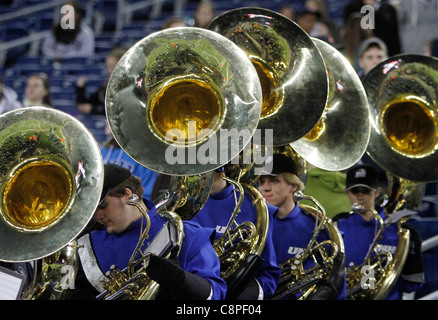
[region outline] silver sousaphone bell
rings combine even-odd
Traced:
[[[103,163],[98,145],[94,138],[84,125],[72,116],[56,109],[44,107],[29,107],[10,111],[0,116],[0,241],[0,261],[17,262],[35,260],[48,256],[58,251],[78,236],[91,219],[98,204],[103,183]]]

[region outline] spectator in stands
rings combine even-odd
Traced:
[[[93,30],[83,21],[84,11],[79,2],[71,1],[64,4],[61,9],[62,10],[62,15],[60,21],[53,27],[52,31],[48,37],[44,39],[41,48],[41,52],[44,57],[59,59],[74,57],[88,57],[94,55],[95,45],[95,36]],[[74,24],[67,18],[67,15],[72,15],[71,10],[63,11],[62,9],[70,8],[66,6],[69,6],[73,8]]]
[[[394,6],[390,4],[387,0],[350,0],[350,2],[345,5],[343,15],[344,23],[346,26],[351,16],[359,14],[360,16],[362,7],[366,5],[374,7],[374,28],[366,30],[366,32],[371,33],[372,36],[378,37],[384,41],[388,49],[388,55],[391,56],[402,52],[398,23],[398,14]],[[364,14],[370,14],[368,12]]]
[[[319,20],[321,15],[317,12],[315,12],[307,10],[303,10],[298,14],[296,22],[306,33],[310,35],[316,24]]]
[[[95,92],[88,97],[87,98],[85,86],[86,88],[87,78],[82,76],[77,79],[76,88],[76,100],[78,111],[83,114],[105,115],[105,95],[108,82],[110,75],[111,77],[112,72],[120,59],[124,54],[127,49],[119,47],[112,50],[107,56],[105,61],[108,77],[96,92]]]
[[[285,5],[280,8],[279,13],[294,21],[296,18],[295,8],[291,5]]]
[[[387,47],[384,42],[380,39],[376,37],[371,37],[361,42],[358,51],[358,62],[361,69],[358,73],[361,78],[362,78],[372,69],[378,64],[388,58],[388,52]]]
[[[105,129],[105,132],[108,138],[103,144],[100,148],[104,164],[110,163],[118,165],[127,169],[134,175],[141,178],[141,183],[144,189],[143,197],[149,200],[152,200],[152,195],[154,184],[158,175],[158,173],[147,168],[133,160],[129,155],[124,152],[112,134],[107,121]]]
[[[310,33],[311,36],[324,39],[330,43],[340,43],[341,41],[339,26],[337,24],[329,15],[327,12],[325,1],[319,0],[306,0],[304,5],[306,10],[313,12],[317,12],[319,15],[319,19],[314,26]]]
[[[22,105],[18,99],[18,95],[17,94],[13,89],[9,87],[4,85],[3,78],[3,77],[0,73],[0,114],[13,110],[17,109],[22,107]]]
[[[204,28],[215,18],[216,14],[214,6],[212,1],[208,0],[202,0],[198,5],[194,15],[194,26],[197,27]]]
[[[186,26],[184,20],[178,17],[172,17],[165,20],[161,28],[162,30],[170,28],[178,27],[182,27]]]
[[[36,106],[40,106],[53,107],[52,99],[50,91],[50,85],[48,76],[44,73],[31,74],[27,79],[25,91],[23,101],[23,107]]]

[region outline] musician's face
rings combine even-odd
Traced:
[[[348,191],[347,194],[350,200],[351,205],[352,204],[356,203],[358,204],[366,209],[373,209],[375,205],[375,201],[379,194],[379,190],[375,191],[369,188],[361,187],[355,187]]]
[[[266,175],[262,175],[259,180],[259,190],[265,199],[267,203],[274,206],[279,207],[293,200],[293,195],[297,188],[295,185],[291,185],[287,183],[283,175],[276,176]]]
[[[97,222],[103,224],[107,228],[107,232],[111,234],[117,234],[122,232],[126,230],[131,223],[131,221],[127,218],[129,217],[128,212],[130,207],[125,200],[125,197],[119,197],[107,196],[104,200],[98,207],[95,212],[94,217]]]

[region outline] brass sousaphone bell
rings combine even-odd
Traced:
[[[438,96],[438,59],[421,55],[403,54],[391,57],[380,63],[369,72],[362,81],[367,94],[370,109],[371,133],[367,153],[380,167],[398,177],[419,182],[438,181],[438,169],[436,165],[438,160],[438,139],[437,118]]]
[[[164,217],[168,211],[178,211],[176,218],[189,220],[201,209],[209,195],[213,176],[213,170],[227,163],[238,155],[250,141],[257,127],[261,110],[262,93],[256,70],[242,50],[229,40],[212,31],[199,28],[182,27],[163,30],[149,35],[132,46],[119,61],[109,80],[106,98],[106,112],[109,125],[116,140],[130,157],[151,170],[172,176],[171,186],[157,204],[157,212]],[[149,296],[154,296],[154,284],[150,283]],[[144,299],[146,295],[133,294],[133,299]],[[195,175],[205,178],[199,182]],[[195,190],[204,189],[190,196]],[[208,184],[208,188],[202,186]]]
[[[29,107],[8,112],[0,116],[0,193],[0,261],[19,262],[41,259],[57,252],[78,236],[91,219],[98,204],[103,183],[103,163],[98,145],[89,131],[75,118],[59,110],[43,107]]]
[[[162,30],[146,37],[131,47],[118,63],[110,77],[106,97],[106,114],[112,132],[119,145],[136,161],[154,171],[175,176],[187,176],[209,172],[221,166],[237,156],[249,142],[257,127],[261,111],[262,93],[256,70],[243,51],[231,41],[212,31],[200,28],[182,27]],[[231,143],[229,141],[239,135],[238,139]]]
[[[291,143],[292,148],[311,164],[324,170],[342,171],[357,163],[366,151],[370,135],[369,107],[365,90],[360,79],[354,69],[348,61],[339,51],[329,44],[313,37],[314,42],[322,54],[327,70],[327,74],[329,81],[329,93],[325,109],[320,119],[313,129],[303,137]]]
[[[318,49],[308,35],[297,24],[280,14],[267,9],[248,7],[230,10],[215,18],[207,27],[236,43],[246,54],[256,68],[263,92],[263,104],[258,127],[263,135],[267,129],[273,129],[273,146],[279,146],[285,145],[300,138],[306,134],[317,124],[326,104],[328,89],[328,84],[324,61]]]

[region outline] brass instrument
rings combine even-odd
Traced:
[[[237,156],[249,142],[257,127],[261,110],[262,92],[255,68],[241,49],[231,41],[212,31],[200,28],[185,27],[161,30],[146,37],[130,48],[117,64],[110,78],[106,98],[106,112],[109,125],[115,138],[121,147],[136,161],[157,172],[179,176],[194,175],[209,172],[221,166]],[[135,135],[132,135],[132,128],[136,128]],[[235,132],[239,139],[233,139]]]
[[[388,201],[384,206],[388,219],[396,220],[399,236],[397,250],[389,263],[388,255],[382,258],[388,261],[384,263],[379,260],[383,255],[376,256],[371,266],[378,266],[379,272],[375,271],[376,282],[381,284],[374,290],[357,290],[349,296],[355,299],[384,299],[395,283],[400,273],[408,252],[410,231],[402,227],[402,223],[407,220],[410,216],[392,219],[398,210],[409,204],[411,200],[418,197],[420,182],[437,181],[438,177],[435,164],[437,157],[437,122],[436,115],[437,103],[438,59],[431,57],[409,54],[402,54],[391,57],[380,63],[369,72],[362,81],[367,95],[370,110],[371,132],[367,152],[374,162],[387,172],[389,185],[388,190]],[[356,268],[354,277],[351,269],[346,274],[352,279],[362,277]]]
[[[37,300],[41,299],[60,300],[64,299],[69,289],[74,289],[78,266],[77,261],[77,251],[79,247],[76,239],[72,239],[68,244],[58,251],[42,259],[36,260],[34,265],[35,271],[34,280],[31,285],[26,288],[22,293],[19,300]],[[39,272],[36,270],[42,270]]]
[[[314,41],[294,22],[275,12],[260,8],[241,8],[226,12],[213,20],[207,28],[223,35],[239,45],[246,53],[256,68],[262,85],[263,99],[262,111],[258,127],[263,132],[269,129],[273,129],[273,147],[291,149],[291,144],[310,132],[318,123],[325,109],[327,102],[329,86],[324,56]],[[357,79],[350,80],[347,76],[343,75],[342,84],[346,85],[345,91],[353,90],[351,95],[340,96],[335,106],[339,107],[339,101],[350,99],[367,103],[362,92],[354,91],[361,88],[357,85]],[[305,182],[305,166],[297,165],[300,170],[304,168],[304,172],[300,172],[300,177]],[[341,63],[343,60],[338,59],[336,65],[341,67],[346,74],[346,66]],[[365,152],[366,142],[360,142],[361,153]],[[368,122],[361,119],[363,126],[367,128]],[[361,105],[362,114],[369,111]],[[331,92],[339,88],[340,82],[337,87],[333,85]],[[368,135],[362,135],[361,139],[367,139]],[[336,237],[338,241],[342,242],[342,238]],[[247,175],[240,178],[248,179]],[[342,161],[348,158],[344,155]],[[253,177],[251,183],[256,182]],[[337,231],[334,226],[331,230]],[[327,140],[325,135],[323,141]]]
[[[91,219],[98,204],[103,183],[103,164],[98,145],[89,131],[75,118],[59,110],[36,106],[8,112],[0,116],[0,152],[2,160],[0,164],[0,186],[1,190],[0,203],[0,242],[4,245],[0,246],[0,260],[10,262],[35,261],[35,270],[42,268],[41,273],[35,275],[32,283],[22,295],[21,299],[37,299],[43,295],[49,299],[62,299],[63,289],[74,284],[76,263],[76,247],[75,240]]]
[[[260,81],[263,94],[263,103],[258,127],[263,135],[266,130],[274,129],[273,140],[273,146],[279,146],[287,144],[300,138],[306,134],[317,124],[326,104],[328,89],[328,83],[325,65],[320,53],[313,41],[296,23],[276,12],[267,9],[247,7],[228,11],[214,18],[207,28],[221,34],[235,43],[245,52],[255,67]]]
[[[169,246],[164,252],[158,253],[165,258],[177,257],[181,248],[184,237],[183,220],[195,216],[202,208],[210,192],[212,181],[212,174],[208,173],[203,175],[191,176],[173,176],[170,188],[165,193],[162,200],[157,204],[156,209],[158,214],[169,222],[164,228],[174,228],[170,233],[175,235],[173,241],[173,245]],[[110,274],[103,281],[104,291],[95,298],[100,300],[154,300],[158,294],[159,284],[149,278],[146,270],[151,252],[141,251],[145,240],[149,237],[148,233],[150,226],[149,216],[138,203],[139,199],[135,194],[129,199],[128,204],[136,206],[146,221],[146,225],[140,236],[136,247],[131,257],[127,267],[123,270],[115,269],[111,270]]]
[[[343,267],[343,261],[340,266],[336,265],[340,262],[336,258],[341,255],[344,255],[344,244],[340,232],[326,215],[324,209],[314,197],[304,195],[301,191],[295,194],[295,200],[298,202],[304,199],[313,202],[315,206],[299,204],[307,213],[313,215],[315,219],[315,228],[311,238],[306,248],[303,253],[292,258],[281,264],[281,274],[277,289],[269,299],[272,300],[277,300],[289,295],[299,295],[298,300],[304,300],[308,299],[317,292],[324,280],[328,278],[333,271],[338,267]],[[317,238],[322,231],[326,231],[330,239],[318,243]],[[304,262],[309,259],[313,260],[314,265],[305,269]]]
[[[119,144],[133,159],[152,170],[172,176],[170,189],[157,200],[157,212],[161,215],[176,210],[178,218],[190,220],[202,208],[210,193],[213,175],[213,170],[227,163],[239,154],[249,142],[257,127],[261,110],[262,92],[255,68],[242,50],[229,40],[214,32],[205,29],[184,27],[163,30],[147,36],[129,49],[119,62],[110,77],[106,98],[106,111],[109,124],[115,138]],[[233,141],[234,131],[240,137]],[[136,134],[131,135],[134,127]],[[124,282],[131,281],[126,278]]]
[[[231,170],[233,173],[228,172],[233,178],[227,177],[226,173],[222,173],[222,177],[233,186],[235,191],[238,190],[239,196],[223,235],[214,241],[214,247],[220,261],[221,267],[221,276],[227,283],[227,299],[233,299],[238,296],[250,280],[256,273],[263,261],[261,257],[262,252],[265,246],[269,227],[269,212],[265,200],[254,186],[244,183],[240,183],[239,180],[242,175],[241,169],[235,168]],[[250,221],[245,221],[239,224],[236,223],[236,218],[240,210],[241,205],[245,196],[250,198],[257,213],[257,225]]]
[[[205,204],[210,194],[213,181],[213,173],[211,172],[202,174],[189,176],[172,176],[171,179],[169,188],[158,198],[156,206],[157,212],[175,211],[183,220],[191,220],[202,208]]]
[[[154,300],[158,294],[159,284],[150,279],[146,271],[150,252],[146,253],[141,250],[145,240],[149,237],[148,232],[150,228],[150,220],[148,215],[138,203],[139,199],[137,195],[132,195],[127,204],[136,206],[146,221],[146,225],[139,238],[137,245],[132,254],[127,266],[124,270],[114,269],[107,276],[103,281],[103,285],[104,291],[95,298],[99,300]],[[176,214],[170,211],[164,211],[159,214],[170,223],[170,227],[174,227],[176,236],[174,247],[169,247],[162,255],[168,259],[174,254],[178,255],[182,245],[184,234],[182,219]],[[164,228],[168,228],[166,224]]]
[[[358,162],[366,151],[370,135],[369,107],[365,90],[357,74],[351,64],[339,51],[329,44],[321,40],[312,38],[324,59],[329,81],[329,92],[326,106],[317,124],[303,137],[290,144],[295,151],[308,162],[317,167],[331,171],[343,171]]]
[[[398,177],[419,182],[438,181],[438,171],[436,165],[438,154],[437,114],[436,116],[438,96],[438,58],[409,54],[395,55],[380,63],[364,77],[363,83],[368,99],[370,109],[371,129],[370,139],[367,149],[369,156],[382,168]]]
[[[399,237],[397,248],[393,256],[389,251],[379,251],[378,246],[387,226],[381,217],[375,209],[370,209],[376,222],[376,230],[374,240],[361,265],[348,267],[347,270],[347,290],[346,299],[353,300],[384,300],[395,284],[406,260],[409,248],[409,241],[410,235],[409,230],[401,227],[401,221],[397,222]],[[372,283],[363,283],[364,276],[368,274],[372,275]],[[353,205],[353,212],[364,210],[362,207]]]

